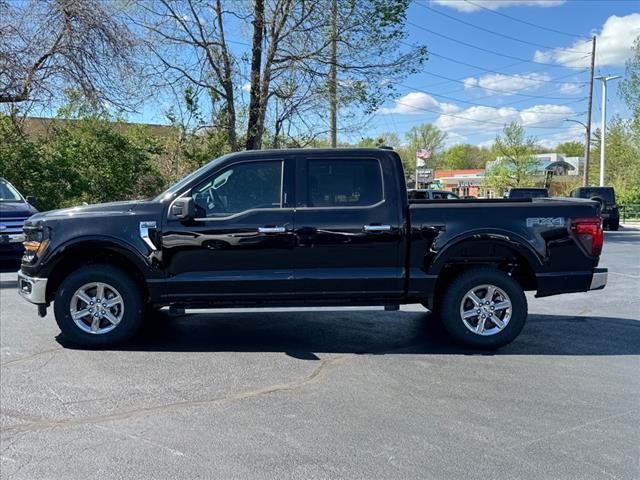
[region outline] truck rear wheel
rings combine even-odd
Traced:
[[[131,338],[138,330],[142,323],[144,315],[144,305],[139,287],[126,272],[108,265],[91,265],[80,268],[64,279],[58,289],[54,304],[54,312],[57,323],[65,338],[76,344],[91,347],[107,347],[119,344]]]
[[[522,288],[514,279],[504,272],[494,268],[475,268],[459,275],[449,286],[445,292],[440,311],[443,324],[451,336],[458,342],[469,347],[485,349],[495,349],[508,344],[518,336],[524,326],[527,316],[527,301]]]

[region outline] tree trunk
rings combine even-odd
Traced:
[[[332,148],[337,148],[337,142],[337,65],[336,67],[337,59],[337,0],[332,0],[331,9],[331,54],[329,75],[328,82],[328,86],[330,113],[330,140]]]
[[[253,31],[252,50],[250,98],[249,112],[246,145],[247,150],[261,149],[261,126],[260,124],[261,104],[267,100],[262,98],[261,89],[262,48],[264,27],[264,0],[254,0],[254,10]]]
[[[222,16],[223,11],[221,1],[217,0],[214,8],[216,12],[222,53],[224,78],[221,79],[221,85],[225,93],[226,107],[227,116],[226,121],[229,145],[232,151],[238,151],[236,128],[236,119],[235,102],[233,84],[233,66],[230,57],[225,38]]]

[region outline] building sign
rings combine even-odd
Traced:
[[[417,169],[416,173],[419,182],[429,182],[433,180],[433,170],[431,169]]]

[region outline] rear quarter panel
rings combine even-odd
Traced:
[[[409,257],[409,293],[433,289],[439,273],[457,246],[463,242],[484,241],[506,246],[526,259],[538,279],[550,279],[545,282],[538,281],[538,295],[542,296],[564,291],[585,291],[588,287],[593,270],[599,259],[587,256],[580,248],[570,232],[570,218],[597,216],[597,206],[592,202],[557,199],[537,199],[532,201],[516,202],[507,200],[485,201],[480,200],[462,201],[412,203],[409,207],[411,247]],[[569,280],[571,285],[561,285]]]

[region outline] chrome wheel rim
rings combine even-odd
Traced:
[[[460,316],[465,327],[475,334],[483,336],[489,336],[497,334],[506,328],[512,316],[512,303],[505,291],[494,285],[486,284],[474,287],[467,292],[463,297],[460,306]]]
[[[112,286],[106,283],[100,282],[91,282],[80,287],[74,294],[71,299],[70,306],[70,315],[75,324],[82,330],[87,333],[94,334],[105,334],[115,329],[122,319],[124,312],[124,302],[122,297],[118,291]]]

